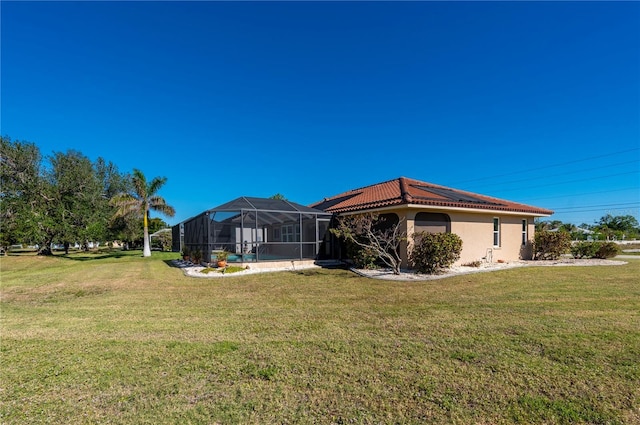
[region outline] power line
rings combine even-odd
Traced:
[[[491,179],[493,179],[535,171],[578,163],[617,155],[621,154],[640,150],[640,148],[632,148],[625,150],[611,153],[589,157],[581,159],[569,161],[564,162],[545,166],[532,168],[508,173],[504,174],[484,177],[461,181],[452,183],[452,185],[458,185],[463,183],[474,182]]]
[[[600,208],[598,209],[588,209],[584,210],[568,211],[558,212],[557,214],[555,211],[553,215],[575,214],[578,213],[586,212],[603,211],[607,211]]]
[[[581,196],[585,196],[599,194],[617,192],[632,190],[638,190],[638,187],[628,187],[630,188],[625,188],[610,190],[591,192],[580,193],[572,194],[566,194],[554,196],[541,197],[533,198],[527,198],[528,200],[527,202],[534,200],[562,198]]]
[[[549,208],[555,211],[554,212],[557,210],[563,210],[580,209],[584,208],[603,207],[607,207],[636,205],[640,205],[640,202],[630,202],[628,203],[604,204],[596,205],[584,205],[576,207],[571,207]]]
[[[633,171],[631,172],[619,173],[602,176],[599,176],[575,180],[558,182],[540,185],[534,186],[527,186],[527,189],[545,187],[565,184],[570,183],[574,183],[586,181],[597,180],[605,178],[632,174],[636,174],[640,173],[639,171]],[[519,187],[517,188],[505,189],[501,189],[500,192],[505,192],[517,190],[523,190]]]
[[[590,172],[595,170],[613,167],[623,165],[634,163],[637,164],[640,162],[636,161],[626,161],[624,162],[618,163],[596,167],[591,167],[587,170]],[[580,169],[581,170],[576,170],[553,174],[548,174],[543,177],[548,178],[560,176],[580,173],[584,173],[586,170]],[[509,183],[515,183],[529,181],[531,180],[531,176],[530,178],[526,178],[518,180],[509,180],[508,184]],[[503,183],[489,183],[487,184],[481,185],[478,187],[483,188],[499,185]]]
[[[565,211],[557,211],[553,208],[550,208],[554,211],[553,216],[572,215],[575,217],[569,219],[577,220],[580,214],[597,212],[602,215],[628,215],[636,217],[640,217],[640,202],[630,202],[628,203],[602,204],[600,205],[583,205],[575,207],[557,208]]]

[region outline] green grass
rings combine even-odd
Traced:
[[[240,272],[246,270],[244,267],[236,266],[226,266],[228,267],[209,268],[205,268],[200,272],[206,274],[213,273],[230,274]]]
[[[0,423],[13,424],[178,424],[330,424],[334,423],[391,424],[640,424],[640,261],[633,259],[625,266],[579,267],[533,267],[467,275],[426,282],[400,282],[365,279],[343,270],[318,269],[205,279],[187,277],[167,263],[178,255],[154,252],[151,258],[120,252],[52,257],[11,256],[0,259],[2,287],[1,310]]]

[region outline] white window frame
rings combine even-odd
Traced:
[[[526,219],[522,219],[522,244],[523,246],[527,244],[528,240],[528,220]]]
[[[300,242],[300,228],[299,224],[291,224],[289,225],[282,225],[281,230],[281,242]]]
[[[493,247],[500,247],[501,238],[500,231],[500,218],[498,217],[494,217],[493,220]]]

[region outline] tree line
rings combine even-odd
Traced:
[[[640,229],[638,221],[633,215],[620,215],[614,216],[608,213],[593,224],[584,223],[577,225],[570,223],[565,223],[559,220],[549,220],[536,222],[536,231],[559,231],[569,233],[572,240],[616,240],[620,241],[625,240],[634,240],[640,238]]]
[[[133,247],[144,245],[144,255],[150,254],[148,234],[169,226],[163,220],[149,217],[149,210],[159,211],[170,217],[174,215],[174,210],[157,193],[167,179],[157,177],[148,182],[141,171],[135,169],[132,174],[121,172],[115,164],[100,157],[94,162],[78,151],[55,152],[46,158],[34,143],[17,140],[2,135],[0,149],[0,246],[6,252],[10,246],[21,244],[38,246],[40,254],[51,254],[51,247],[55,244],[62,245],[66,253],[76,242],[86,250],[90,242],[121,241]]]

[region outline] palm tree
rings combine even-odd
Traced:
[[[151,256],[148,227],[148,216],[150,210],[158,211],[169,217],[173,217],[176,214],[174,208],[166,203],[165,199],[157,195],[158,190],[166,183],[167,177],[155,177],[149,184],[143,173],[139,169],[134,169],[132,178],[133,188],[133,193],[120,193],[114,196],[110,201],[117,209],[113,217],[114,218],[122,217],[132,215],[143,215],[144,231],[144,242],[143,257]]]

